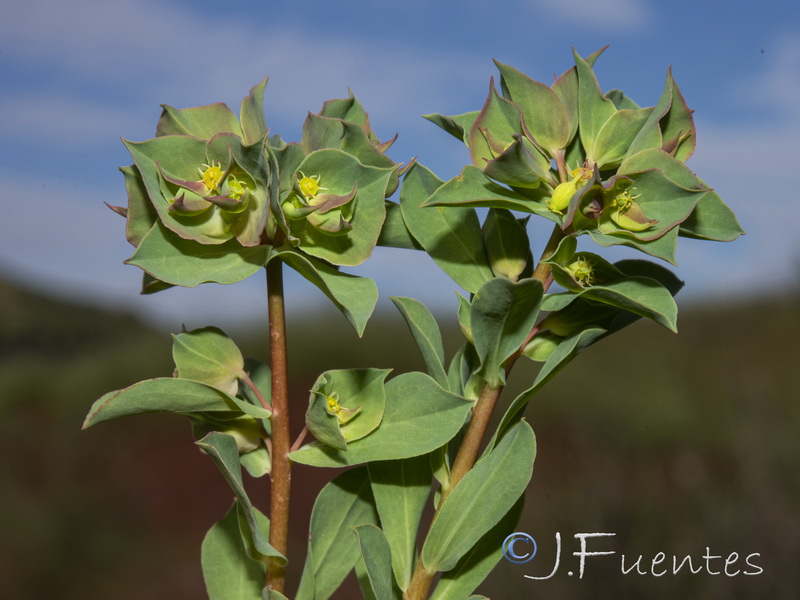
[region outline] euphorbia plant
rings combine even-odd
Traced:
[[[243,357],[232,340],[213,326],[174,335],[174,376],[143,381],[98,399],[84,426],[126,415],[166,410],[190,416],[199,445],[217,465],[236,496],[230,512],[209,531],[202,548],[203,570],[210,599],[269,598],[328,599],[354,568],[366,599],[467,599],[500,559],[502,541],[515,527],[536,454],[534,433],[522,416],[529,398],[582,350],[643,316],[675,331],[677,310],[673,297],[682,284],[668,269],[646,259],[610,262],[595,253],[577,250],[578,238],[584,234],[601,246],[624,245],[673,263],[678,236],[729,242],[742,233],[733,212],[684,164],[696,147],[693,117],[670,73],[656,107],[641,108],[619,90],[603,93],[591,68],[600,51],[584,59],[575,53],[575,65],[548,87],[499,62],[500,92],[492,81],[483,109],[462,115],[426,117],[466,143],[473,163],[447,183],[419,163],[403,169],[384,154],[391,142],[379,142],[356,98],[327,101],[319,114],[308,115],[300,144],[268,135],[262,108],[264,81],[243,101],[239,119],[223,104],[181,110],[165,107],[154,140],[127,144],[135,164],[123,169],[128,190],[127,231],[136,250],[128,262],[145,270],[144,292],[208,282],[233,283],[266,268],[269,302],[270,366]],[[456,315],[465,345],[446,361],[438,323],[425,305],[411,298],[393,298],[420,349],[427,371],[393,375],[386,369],[356,368],[323,372],[310,391],[303,432],[291,442],[288,395],[281,265],[291,266],[323,291],[361,334],[378,298],[374,282],[339,271],[367,260],[376,244],[423,250],[462,288]],[[287,539],[291,462],[321,467],[350,467],[322,489],[314,506],[303,573],[298,589],[289,593],[284,581]],[[495,432],[488,428],[511,370],[523,356],[539,366],[529,388],[510,402]],[[255,478],[269,475],[271,491],[269,517],[259,512],[247,496],[242,466]],[[553,222],[553,232],[534,261],[526,224],[531,214]],[[436,513],[429,523],[422,516],[429,501]],[[405,170],[398,204],[390,200]],[[488,208],[482,223],[474,207]]]

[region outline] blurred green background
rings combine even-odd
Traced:
[[[682,305],[678,336],[643,321],[585,351],[529,405],[527,416],[538,436],[538,455],[519,530],[532,534],[539,542],[539,557],[524,566],[502,562],[479,591],[492,598],[696,598],[795,599],[800,588],[800,474],[797,467],[800,408],[798,401],[800,292],[793,291],[776,298]],[[6,282],[0,285],[0,584],[2,597],[20,600],[185,599],[204,597],[198,550],[204,533],[224,512],[233,498],[212,464],[195,447],[188,422],[177,416],[143,416],[80,432],[81,422],[92,401],[107,391],[171,372],[170,335],[147,327],[131,316],[111,310],[105,312],[43,296]],[[423,367],[400,316],[391,313],[375,315],[360,342],[342,317],[321,309],[290,322],[290,365],[296,414],[293,427],[299,429],[308,391],[320,370],[345,367],[395,367],[395,373]],[[620,554],[626,554],[629,565],[641,553],[647,562],[660,551],[700,563],[707,546],[715,556],[739,552],[739,569],[751,552],[765,572],[753,577],[682,573],[660,577],[620,574]],[[297,466],[294,474],[293,551],[302,553],[307,533],[307,515],[317,491],[335,472]],[[617,551],[615,556],[589,558],[583,580],[565,574],[577,565],[570,553],[579,549],[573,533],[614,531],[616,538],[593,542],[589,549]],[[266,330],[228,331],[247,354],[266,360]],[[558,575],[547,581],[529,581],[524,574],[543,576],[552,570],[556,531],[562,535],[562,565]],[[536,366],[519,364],[510,385],[519,389],[532,379]],[[264,506],[267,482],[250,482],[254,498]],[[457,348],[458,337],[451,329],[446,336],[449,353]],[[344,590],[338,598],[356,597]],[[297,563],[289,577],[299,576]]]

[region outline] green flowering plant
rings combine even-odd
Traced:
[[[674,264],[678,237],[730,242],[743,233],[731,209],[685,164],[697,144],[693,116],[670,72],[656,106],[642,108],[620,91],[603,92],[592,68],[602,49],[585,59],[574,52],[575,64],[549,87],[498,61],[500,92],[493,80],[482,109],[459,115],[425,117],[466,144],[471,161],[457,177],[445,182],[422,164],[397,165],[385,154],[393,140],[380,143],[355,96],[328,101],[305,121],[301,141],[288,143],[268,132],[263,112],[264,80],[243,100],[239,118],[222,104],[188,109],[165,107],[153,140],[126,143],[135,163],[123,169],[129,206],[114,209],[127,217],[127,237],[137,250],[128,261],[145,271],[144,292],[208,282],[234,283],[266,268],[270,334],[270,364],[244,358],[234,342],[214,326],[181,333],[173,337],[174,376],[146,380],[102,396],[92,407],[84,426],[146,412],[173,412],[189,416],[198,445],[217,466],[235,496],[231,510],[206,534],[201,558],[209,599],[328,600],[354,570],[365,598],[381,600],[468,600],[502,557],[503,541],[516,526],[537,453],[534,432],[523,416],[526,405],[549,380],[586,348],[643,317],[676,332],[679,278],[661,264],[641,259],[610,261],[578,246],[581,238],[603,247],[622,245]],[[295,269],[324,292],[361,334],[378,297],[374,282],[339,270],[363,263],[377,245],[425,251],[460,288],[456,317],[464,345],[448,360],[436,318],[419,300],[392,297],[421,353],[426,371],[392,374],[389,369],[359,368],[328,370],[319,376],[302,408],[289,403],[282,264]],[[297,463],[323,468],[346,468],[321,490],[314,504],[302,577],[291,596],[286,581],[291,465]],[[534,373],[529,387],[510,401],[493,433],[489,429],[511,370],[523,356]],[[252,477],[270,479],[270,514],[262,513],[251,500],[242,468]],[[536,253],[526,227],[533,216],[551,221],[554,231]],[[288,416],[300,408],[305,414],[303,430],[292,441]],[[433,518],[424,516],[432,498]]]

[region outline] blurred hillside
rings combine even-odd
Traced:
[[[797,598],[800,578],[795,566],[800,552],[800,474],[798,470],[800,418],[797,389],[800,328],[800,294],[756,303],[684,308],[678,337],[643,321],[588,350],[571,364],[529,407],[527,415],[537,434],[539,453],[520,529],[537,537],[540,556],[526,565],[502,564],[480,591],[496,600],[508,598]],[[0,284],[0,587],[5,597],[21,600],[184,599],[204,597],[199,565],[199,546],[206,529],[227,510],[231,496],[212,464],[195,449],[188,424],[178,416],[145,416],[80,431],[81,422],[92,401],[107,391],[171,372],[170,338],[121,313],[84,308]],[[360,342],[341,316],[323,310],[290,322],[290,364],[294,402],[302,406],[317,374],[327,368],[382,366],[400,371],[423,368],[410,337],[397,314],[377,315]],[[708,547],[715,556],[739,552],[741,569],[746,555],[758,552],[763,575],[621,575],[619,554],[628,555],[628,566],[642,553],[644,569],[656,553],[699,559]],[[303,517],[331,472],[298,467],[295,480],[309,482],[295,489],[294,547],[301,550],[307,527]],[[596,542],[596,548],[617,550],[616,556],[589,558],[584,580],[565,574],[574,566],[575,532],[615,532],[614,540]],[[255,328],[244,335],[229,330],[246,354],[265,359],[266,330]],[[549,581],[530,581],[522,575],[546,576],[553,568],[555,532],[563,536],[562,569]],[[536,367],[519,365],[510,386],[520,388],[532,379]],[[264,484],[251,484],[257,502],[266,500]],[[452,330],[446,337],[451,352],[459,341]]]

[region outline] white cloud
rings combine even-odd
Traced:
[[[543,9],[559,19],[566,31],[573,32],[573,26],[587,26],[605,29],[622,30],[633,27],[641,27],[650,22],[650,11],[645,0],[574,0],[570,1],[558,0],[524,0],[531,10]]]

